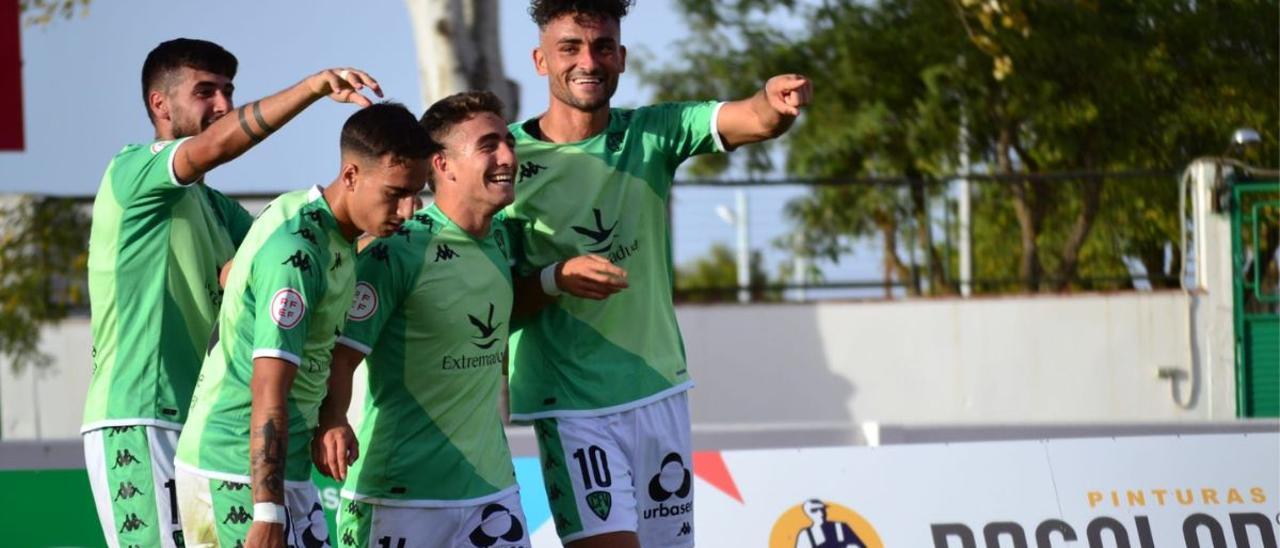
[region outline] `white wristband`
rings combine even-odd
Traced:
[[[540,274],[540,281],[543,292],[550,296],[558,296],[563,293],[556,283],[556,270],[560,263],[558,262],[545,267]]]
[[[280,524],[285,524],[286,520],[286,511],[284,505],[268,502],[259,502],[254,504],[253,509],[253,521]]]

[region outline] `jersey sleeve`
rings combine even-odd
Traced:
[[[132,149],[117,157],[112,175],[113,193],[126,204],[147,199],[162,199],[167,195],[187,189],[190,185],[179,182],[174,172],[173,163],[176,153],[187,138],[171,141],[158,141],[148,146],[140,146]]]
[[[716,127],[718,114],[723,103],[712,101],[707,102],[689,102],[663,103],[646,108],[644,113],[646,130],[660,136],[672,169],[692,156],[714,152],[724,152],[725,148]]]
[[[310,320],[324,293],[324,277],[321,263],[317,260],[316,251],[300,240],[282,232],[271,237],[253,258],[250,285],[255,296],[253,328],[253,358],[266,357],[279,358],[300,366],[304,352]]]
[[[234,246],[238,249],[254,220],[247,210],[236,201],[216,190],[209,188],[210,201],[224,226],[230,235]]]
[[[368,356],[377,342],[382,329],[410,290],[411,279],[415,277],[410,269],[403,245],[397,245],[403,240],[394,236],[375,240],[356,257],[356,288],[345,326],[337,342]]]

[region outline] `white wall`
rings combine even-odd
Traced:
[[[1205,380],[1194,393],[1184,380],[1177,385],[1187,409],[1175,403],[1169,380],[1156,378],[1158,367],[1188,368],[1191,363],[1187,321],[1191,299],[1180,291],[1004,298],[840,303],[682,306],[677,309],[696,386],[691,396],[695,424],[716,430],[742,425],[766,428],[854,427],[864,421],[913,424],[1064,422],[1193,421],[1231,419],[1234,415],[1234,374],[1228,360],[1217,360],[1196,374]],[[77,433],[90,370],[88,319],[73,319],[46,331],[43,348],[57,359],[49,369],[16,375],[0,362],[0,434],[7,439],[74,437]],[[1197,345],[1202,353],[1210,351],[1206,327],[1198,327]]]

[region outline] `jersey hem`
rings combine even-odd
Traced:
[[[300,366],[301,360],[297,355],[280,349],[255,349],[252,355],[252,359],[263,357],[276,358],[291,362],[294,366]]]
[[[649,404],[686,391],[693,388],[695,382],[691,379],[665,390],[640,399],[625,403],[608,407],[591,409],[564,409],[543,411],[531,413],[511,413],[511,422],[527,423],[538,419],[553,418],[595,417],[623,412]]]
[[[446,508],[476,506],[500,500],[518,492],[519,488],[517,483],[489,495],[469,499],[449,500],[425,499],[414,499],[406,500],[364,496],[343,488],[340,492],[341,497],[365,503],[389,507],[408,508]]]
[[[209,479],[246,484],[251,484],[252,480],[249,476],[237,474],[219,472],[204,470],[194,466],[187,464],[176,458],[175,457],[174,467],[188,473]],[[304,481],[284,480],[285,487],[294,488],[302,488],[315,485],[310,480]]]
[[[336,340],[337,343],[358,351],[367,356],[372,353],[372,348],[364,344],[344,336],[339,336]]]
[[[129,418],[125,419],[110,419],[98,421],[82,425],[80,429],[80,434],[84,435],[96,430],[113,427],[132,426],[148,426],[157,427],[180,431],[183,429],[183,424],[155,419]]]

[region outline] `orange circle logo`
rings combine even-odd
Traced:
[[[883,548],[883,543],[870,523],[859,514],[848,508],[832,502],[818,499],[810,499],[790,508],[777,519],[770,535],[769,548],[816,548],[861,546],[865,548]]]

